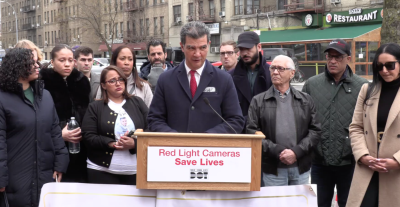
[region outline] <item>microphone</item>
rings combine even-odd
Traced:
[[[236,133],[234,134],[238,134],[232,126],[219,114],[218,113],[215,109],[211,106],[209,101],[208,98],[205,97],[203,100],[215,113],[216,114],[221,118],[224,122],[225,123]]]

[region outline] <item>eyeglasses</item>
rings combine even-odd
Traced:
[[[278,72],[284,72],[286,70],[291,70],[291,68],[285,68],[281,66],[277,66],[273,65],[272,66],[271,65],[269,69],[271,72],[275,72],[273,71],[278,70]]]
[[[379,63],[378,63],[376,67],[377,67],[378,71],[382,71],[383,69],[383,67],[384,65],[387,70],[394,70],[396,66],[396,63],[400,61],[394,61],[392,62],[386,62],[385,64]]]
[[[120,77],[121,78],[116,79],[112,79],[105,82],[109,83],[111,85],[116,84],[118,81],[121,85],[121,83],[125,83],[125,80],[124,79]]]
[[[334,58],[337,62],[341,62],[345,56],[345,55],[334,56],[327,54],[326,53],[326,58],[329,62],[330,61]]]
[[[226,56],[231,56],[236,52],[232,51],[228,51],[226,52],[220,52],[220,56],[223,56],[228,55]]]

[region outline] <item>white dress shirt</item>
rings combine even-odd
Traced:
[[[198,69],[196,70],[195,77],[197,85],[198,86],[199,84],[201,75],[203,70],[205,66],[205,61],[202,66]],[[186,64],[186,60],[185,63],[185,67],[187,74],[189,82],[189,87],[190,85],[191,76],[190,72],[191,70]]]

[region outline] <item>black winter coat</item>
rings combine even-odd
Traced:
[[[91,88],[88,78],[76,69],[73,69],[70,75],[64,81],[63,77],[52,69],[42,69],[40,72],[41,77],[44,81],[45,87],[50,93],[52,95],[59,119],[61,129],[63,129],[71,117],[75,117],[80,126],[82,126],[82,122],[89,103]],[[81,141],[81,146],[80,153],[76,154],[70,154],[70,164],[67,173],[63,178],[64,181],[79,182],[87,182],[87,176],[86,163],[87,153],[84,145]],[[68,148],[68,144],[66,141],[66,145]]]
[[[267,138],[263,140],[262,171],[265,173],[277,175],[277,168],[280,161],[279,158],[280,153],[285,149],[282,145],[276,144],[276,125],[281,123],[276,123],[276,112],[277,104],[272,86],[269,90],[254,97],[251,103],[248,116],[247,133],[253,134],[257,131],[262,131]],[[321,126],[316,117],[316,108],[312,99],[308,94],[298,91],[292,87],[290,94],[293,96],[292,105],[295,118],[296,128],[287,130],[296,130],[296,136],[297,145],[291,149],[296,155],[300,175],[310,169],[312,160],[311,156],[313,149],[319,141],[321,130]]]
[[[57,115],[51,95],[47,90],[43,90],[43,81],[35,81],[31,85],[34,90],[34,94],[35,100],[33,105],[27,98],[26,99],[21,87],[18,93],[13,93],[0,91],[0,187],[6,187],[6,191],[10,206],[15,207],[38,206],[41,187],[46,183],[54,181],[52,178],[54,171],[65,173],[67,170],[69,159],[67,149],[62,138]],[[4,204],[4,201],[0,199],[0,206]]]
[[[253,91],[253,95],[252,93],[250,84],[248,80],[247,71],[247,67],[242,59],[239,60],[235,68],[227,72],[232,75],[233,81],[236,88],[237,93],[242,113],[247,123],[247,117],[250,104],[253,97],[259,94],[268,90],[272,85],[272,83],[269,69],[269,65],[265,57],[264,58],[260,52],[258,57],[262,57],[259,70],[255,81]]]
[[[82,128],[84,141],[88,149],[88,157],[90,161],[100,166],[108,168],[114,152],[114,148],[111,148],[107,145],[111,142],[116,142],[115,138],[114,131],[117,114],[107,106],[108,105],[102,101],[96,101],[90,104],[87,112],[84,118],[84,124]],[[123,107],[134,123],[136,129],[142,129],[147,131],[147,120],[148,108],[141,98],[134,96],[126,100],[126,101]],[[136,148],[130,150],[130,154],[136,154]],[[136,138],[135,140],[135,147],[136,145]]]

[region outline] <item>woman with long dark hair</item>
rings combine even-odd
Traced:
[[[120,46],[114,50],[111,58],[110,65],[114,65],[120,68],[123,72],[127,78],[127,89],[128,93],[139,97],[143,100],[149,108],[153,97],[153,92],[152,94],[151,88],[148,82],[139,77],[136,67],[136,57],[134,52],[129,47],[125,46]],[[99,90],[96,97],[97,99],[101,99],[101,90]]]
[[[52,68],[41,68],[40,73],[41,77],[44,81],[45,87],[52,95],[60,122],[60,126],[62,129],[62,136],[68,147],[68,142],[76,143],[81,141],[82,137],[80,128],[72,130],[67,130],[67,123],[73,116],[80,126],[82,126],[82,120],[89,104],[89,100],[91,89],[89,79],[82,73],[74,68],[74,59],[72,49],[65,45],[57,45],[52,50],[50,55]],[[64,177],[64,181],[71,182],[87,182],[86,169],[86,147],[81,142],[80,152],[76,154],[70,154],[70,164],[67,173]]]
[[[400,206],[400,197],[395,195],[400,191],[400,115],[400,67],[399,63],[400,59],[400,46],[394,43],[382,45],[377,51],[372,65],[373,73],[373,82],[363,86],[360,92],[350,128],[350,136],[353,153],[357,164],[355,168],[353,179],[347,203],[348,207],[359,206],[363,207],[394,206]]]
[[[9,51],[3,59],[2,65],[0,67],[0,192],[6,191],[6,193],[10,206],[38,206],[39,202],[40,190],[45,183],[55,181],[56,178],[60,181],[67,169],[69,160],[68,153],[61,135],[61,129],[58,124],[58,118],[52,98],[49,92],[43,88],[43,81],[37,80],[38,76],[37,51],[24,48],[16,48]],[[0,205],[5,203],[1,197]]]
[[[111,65],[107,67],[102,71],[100,79],[102,94],[102,100],[96,101],[91,103],[84,119],[82,128],[84,140],[88,150],[87,169],[88,167],[88,183],[109,184],[125,184],[136,185],[136,139],[127,136],[128,133],[137,129],[147,129],[147,117],[148,109],[141,98],[129,94],[126,88],[127,82],[127,78],[120,68]]]

